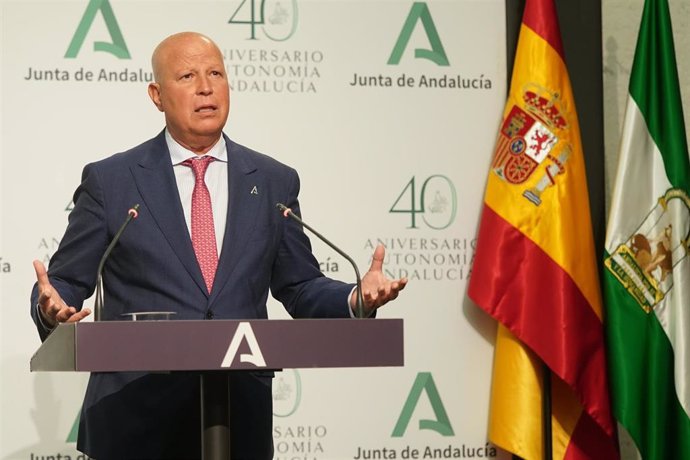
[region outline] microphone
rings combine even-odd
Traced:
[[[321,240],[346,259],[353,266],[356,276],[357,293],[356,302],[356,316],[359,318],[365,318],[364,310],[364,306],[360,274],[357,266],[353,259],[343,251],[306,223],[299,217],[293,213],[291,209],[281,203],[276,203],[276,207],[283,213],[284,217],[289,217],[296,221],[315,235]]]
[[[106,261],[112,250],[116,245],[127,226],[132,220],[138,217],[138,212],[139,204],[136,204],[128,210],[127,217],[104,252],[97,269],[96,296],[94,304],[94,321],[101,321],[101,315],[103,307],[102,286],[102,272]]]

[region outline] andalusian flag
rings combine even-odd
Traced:
[[[644,8],[630,82],[616,184],[613,195],[607,233],[604,275],[607,319],[606,324],[614,415],[631,435],[645,460],[690,459],[690,300],[690,168],[670,19],[667,0],[647,0]]]
[[[543,459],[541,400],[541,362],[546,363],[553,373],[552,401],[553,459],[616,459],[618,455],[614,421],[611,415],[607,381],[601,296],[598,279],[584,164],[578,121],[564,56],[553,0],[526,0],[510,91],[499,132],[495,155],[489,174],[474,264],[469,287],[469,297],[501,323],[496,344],[489,433],[492,442],[526,459]]]

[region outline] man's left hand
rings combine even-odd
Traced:
[[[398,297],[399,293],[407,285],[407,278],[403,278],[396,280],[390,280],[384,274],[382,268],[385,255],[385,250],[383,245],[378,245],[375,250],[372,259],[371,265],[368,271],[362,279],[362,289],[365,312],[369,312],[382,306]],[[356,314],[357,294],[356,288],[352,294],[350,301],[351,307]]]

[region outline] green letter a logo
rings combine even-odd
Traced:
[[[426,429],[433,430],[444,436],[453,436],[454,432],[451,425],[435,384],[431,373],[425,372],[420,372],[417,376],[410,392],[391,436],[394,437],[402,437],[411,419],[413,413],[419,401],[423,390],[426,391],[428,397],[437,420],[419,420],[419,429]]]
[[[90,0],[85,12],[73,37],[64,58],[76,58],[77,55],[92,25],[98,11],[100,10],[106,23],[107,28],[113,43],[101,42],[94,42],[94,50],[108,52],[121,59],[131,59],[130,55],[111,6],[108,0]]]
[[[70,443],[76,443],[77,441],[78,431],[80,420],[80,416],[81,412],[77,412],[77,416],[69,433],[65,442]]]
[[[412,7],[388,61],[389,65],[398,65],[417,23],[420,19],[432,48],[431,50],[419,48],[415,49],[415,57],[427,59],[432,61],[441,66],[448,66],[449,62],[427,5],[422,2],[415,2]]]

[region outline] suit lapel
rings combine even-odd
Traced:
[[[153,141],[152,148],[145,152],[138,164],[130,167],[138,189],[146,206],[174,252],[186,270],[202,291],[206,294],[206,287],[193,248],[185,220],[168,149],[163,131]]]
[[[249,237],[253,234],[265,200],[262,199],[261,191],[266,190],[261,175],[257,173],[257,168],[248,156],[234,143],[225,137],[228,154],[228,176],[229,188],[228,207],[226,224],[222,247],[210,302],[213,301],[227,281],[238,262],[242,257],[248,243]]]

